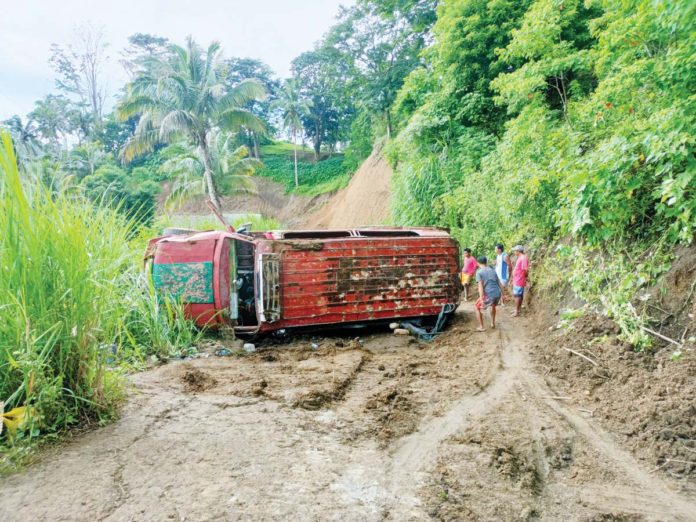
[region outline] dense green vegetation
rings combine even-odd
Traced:
[[[476,250],[488,252],[496,240],[549,246],[562,237],[573,237],[574,248],[560,250],[577,293],[617,318],[632,341],[644,344],[630,299],[635,291],[670,265],[662,262],[676,242],[691,242],[696,224],[696,173],[693,152],[696,111],[694,104],[694,3],[639,1],[624,2],[539,0],[523,2],[461,0],[441,2],[433,32],[436,41],[428,51],[429,65],[411,72],[393,107],[400,132],[391,145],[390,156],[396,169],[394,218],[398,224],[443,224]],[[637,259],[651,258],[627,270],[626,254]]]
[[[570,234],[594,246],[608,241],[653,240],[666,234],[671,241],[690,241],[694,231],[696,205],[693,154],[694,102],[689,85],[693,85],[693,40],[687,21],[693,19],[693,6],[664,2],[595,2],[538,0],[530,2],[444,2],[433,30],[437,41],[431,50],[432,71],[417,70],[411,75],[395,109],[404,124],[391,152],[398,165],[396,219],[400,222],[422,221],[448,225],[478,248],[488,247],[493,236],[531,240]],[[416,107],[412,99],[424,100]]]
[[[286,154],[262,155],[263,167],[259,172],[259,174],[284,185],[287,191],[292,191],[296,193],[311,196],[334,191],[344,187],[349,182],[352,172],[347,166],[343,155],[334,155],[318,162],[308,161],[299,161],[295,166],[293,157]],[[298,183],[296,186],[293,172],[296,166]]]

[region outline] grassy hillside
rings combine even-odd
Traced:
[[[345,164],[344,154],[334,154],[315,163],[311,149],[300,147],[298,151],[298,169],[299,187],[294,187],[294,168],[293,145],[285,142],[276,142],[261,147],[260,154],[264,166],[257,174],[263,176],[285,185],[286,191],[309,196],[313,196],[338,190],[347,185],[353,173]]]

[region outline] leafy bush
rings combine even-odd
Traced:
[[[96,170],[94,174],[86,176],[82,181],[82,186],[87,197],[94,202],[101,205],[108,205],[119,210],[137,223],[147,225],[151,224],[156,210],[156,196],[159,192],[159,185],[154,180],[151,171],[143,167],[136,167],[130,174],[115,165],[104,165]]]
[[[572,290],[591,307],[613,319],[621,329],[621,337],[640,351],[650,346],[651,340],[642,329],[645,321],[632,302],[640,290],[649,286],[668,270],[672,259],[668,244],[663,239],[644,251],[635,249],[629,253],[618,253],[615,248],[603,249],[576,245],[572,246],[562,245],[558,247],[555,262],[568,268],[569,280]]]

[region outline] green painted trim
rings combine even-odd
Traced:
[[[153,283],[157,292],[164,293],[185,303],[196,304],[208,304],[214,302],[213,278],[213,262],[198,262],[195,263],[154,264],[152,268]]]

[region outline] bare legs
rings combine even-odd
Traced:
[[[485,329],[483,319],[483,314],[481,310],[477,307],[475,309],[477,320],[479,324],[479,328],[477,328],[477,331],[484,331]],[[491,309],[490,311],[491,315],[491,319],[492,329],[496,329],[496,317],[497,309],[496,305],[491,305]]]
[[[481,310],[477,307],[475,310],[478,323],[479,323],[479,328],[476,330],[480,331],[484,331],[485,329],[483,323],[483,318]]]

